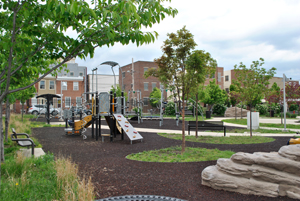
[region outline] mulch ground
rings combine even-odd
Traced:
[[[201,185],[201,171],[208,166],[216,164],[216,161],[197,162],[185,163],[159,163],[132,161],[125,158],[128,154],[157,149],[166,148],[172,146],[181,145],[181,141],[169,139],[160,136],[155,133],[139,132],[144,137],[143,141],[134,141],[132,145],[127,137],[122,141],[120,135],[115,138],[113,142],[109,142],[109,138],[105,138],[105,142],[101,142],[101,138],[97,141],[93,139],[90,128],[86,130],[87,139],[83,140],[81,136],[66,136],[64,132],[64,128],[47,127],[43,128],[33,128],[33,136],[38,139],[43,146],[44,152],[50,152],[57,156],[71,157],[74,162],[78,165],[80,176],[87,178],[91,177],[95,187],[97,199],[116,196],[131,195],[159,195],[183,199],[191,201],[234,200],[240,201],[243,200],[293,200],[286,197],[272,198],[260,196],[246,195],[236,193],[217,190]],[[265,152],[278,151],[280,147],[286,144],[288,137],[276,137],[274,142],[269,143],[246,145],[227,145],[198,143],[186,142],[186,146],[194,147],[213,148],[217,148],[221,150],[231,150],[235,152]],[[135,121],[130,121],[134,127],[138,127],[168,129],[181,129],[181,123],[177,128],[175,120],[164,120],[162,127],[159,127],[159,121],[155,120],[145,120],[140,125]],[[109,133],[109,130],[102,130],[102,133]],[[39,121],[44,121],[40,118]],[[50,121],[57,121],[53,119]]]

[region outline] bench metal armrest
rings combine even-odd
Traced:
[[[19,138],[15,139],[17,138],[12,138],[12,141],[17,141],[15,142],[20,141],[29,141],[33,144],[32,145],[36,146],[31,138]]]
[[[25,137],[30,138],[28,134],[24,133],[16,133],[11,135],[23,136],[27,136]]]

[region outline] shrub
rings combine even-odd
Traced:
[[[239,109],[240,108],[242,107],[243,109],[247,109],[247,106],[245,105],[241,105],[240,103],[236,105]]]
[[[174,102],[170,101],[166,104],[165,109],[165,114],[168,115],[175,115],[175,106]]]
[[[276,114],[280,114],[281,112],[281,108],[280,104],[276,103],[272,103],[270,106],[270,109],[275,111],[273,112]]]
[[[297,114],[291,114],[291,118],[296,118],[297,116]]]
[[[286,117],[290,118],[291,116],[292,115],[288,112],[286,112]]]
[[[297,111],[299,107],[298,106],[297,104],[292,104],[289,106],[289,110],[292,111]]]
[[[225,115],[224,114],[227,108],[224,104],[215,104],[213,107],[213,114],[221,115]]]
[[[258,104],[255,106],[255,110],[259,112],[261,116],[262,115],[265,115],[268,111],[268,105],[266,104]]]

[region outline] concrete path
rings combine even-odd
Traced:
[[[182,134],[182,130],[171,130],[163,129],[155,128],[157,129],[151,128],[139,128],[135,127],[135,129],[139,132],[163,133],[167,133]],[[300,129],[287,129],[295,132],[295,134],[284,134],[264,133],[260,133],[253,131],[253,136],[275,136],[279,137],[282,136],[289,137],[300,136],[299,134],[296,134],[296,132],[300,133]],[[224,134],[222,131],[218,132],[204,132],[198,131],[198,135],[201,136],[224,136]],[[273,118],[260,118],[260,123],[280,123],[281,119]],[[249,136],[250,134],[249,132],[241,133],[228,133],[227,131],[226,136]],[[246,125],[242,125],[229,123],[224,122],[224,125],[237,127],[246,128],[248,127]],[[231,119],[233,118],[223,117],[215,117],[210,121],[220,121],[224,119]],[[297,123],[298,120],[291,119],[287,119],[287,124],[296,124],[300,125],[300,123]],[[284,130],[281,128],[277,128],[261,127],[259,128],[274,130]],[[101,125],[101,128],[105,129],[109,129],[110,128],[106,125]],[[60,124],[64,125],[64,123],[60,122],[51,122],[51,124]],[[191,131],[191,135],[195,135],[195,131]],[[184,135],[188,135],[188,131],[186,130]]]

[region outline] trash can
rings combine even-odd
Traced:
[[[271,115],[270,113],[271,117],[274,117],[274,110],[271,110]]]
[[[206,111],[206,119],[210,119],[211,117],[211,111]]]

